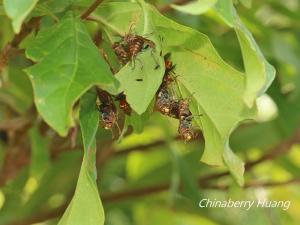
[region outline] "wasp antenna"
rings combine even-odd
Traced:
[[[140,63],[141,67],[141,70],[143,70],[143,62],[138,58],[134,58],[136,59],[132,61],[136,62],[134,61],[136,60]],[[135,64],[135,63],[134,62],[134,64]]]
[[[137,22],[133,21],[130,23],[129,32],[130,33],[131,33],[134,31],[132,30],[136,28],[132,28],[137,24],[135,23]]]

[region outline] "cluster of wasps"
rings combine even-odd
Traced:
[[[136,56],[145,49],[150,47],[154,50],[156,46],[154,42],[150,40],[139,35],[134,34],[131,32],[122,37],[121,41],[113,42],[112,47],[120,63],[123,65],[127,64],[129,62],[135,63]],[[103,129],[112,129],[116,123],[118,127],[117,120],[117,111],[112,97],[106,91],[101,91],[101,93],[97,92],[101,103],[99,106],[99,110],[101,115]],[[130,115],[132,110],[129,104],[126,99],[126,96],[123,92],[114,97],[116,101],[119,101],[119,105],[120,109],[124,111],[125,114]]]
[[[171,60],[171,53],[167,53],[164,57],[165,65],[165,71],[162,83],[156,95],[156,102],[155,106],[156,110],[165,115],[179,120],[179,124],[178,131],[180,137],[187,141],[188,141],[196,137],[197,135],[193,128],[192,122],[194,117],[191,112],[189,108],[189,103],[190,99],[186,98],[187,99],[177,99],[172,96],[169,91],[169,87],[171,83],[175,81],[176,77],[174,71],[176,66]]]
[[[196,133],[193,128],[192,121],[194,116],[192,114],[189,109],[189,99],[176,99],[171,96],[168,89],[170,84],[175,81],[175,72],[174,72],[176,65],[170,60],[172,54],[168,53],[164,55],[165,67],[165,71],[162,83],[156,95],[155,109],[162,114],[179,120],[178,134],[186,141],[188,141],[196,137]],[[121,37],[121,40],[113,43],[112,48],[119,61],[123,65],[133,61],[134,65],[137,59],[137,55],[144,50],[150,48],[155,51],[156,46],[154,42],[142,36],[130,32]],[[99,109],[101,116],[103,129],[112,129],[116,123],[117,127],[117,110],[112,96],[106,92],[103,91],[98,95],[101,102]],[[126,99],[125,93],[121,93],[114,97],[117,102],[118,100],[120,109],[124,111],[125,114],[130,115],[132,110]]]

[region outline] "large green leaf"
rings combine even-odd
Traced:
[[[35,65],[26,69],[27,73],[30,77],[33,85],[35,98],[35,103],[39,112],[46,122],[56,130],[61,135],[66,135],[69,127],[73,125],[72,111],[72,107],[81,95],[93,85],[98,85],[102,88],[114,93],[117,83],[116,79],[112,76],[108,67],[99,54],[83,24],[76,18],[69,14],[57,24],[52,27],[41,31],[37,37],[26,50],[27,57],[37,62]]]
[[[99,195],[96,182],[96,175],[95,156],[96,152],[95,143],[95,137],[99,123],[99,114],[95,105],[96,99],[96,95],[95,91],[90,91],[83,96],[81,100],[80,119],[80,123],[84,148],[84,155],[83,160],[75,193],[71,202],[59,223],[59,225],[100,225],[104,224],[104,210]]]
[[[223,165],[224,161],[239,183],[243,183],[242,175],[244,170],[242,161],[235,156],[229,147],[229,136],[234,129],[241,121],[254,116],[255,109],[249,109],[244,102],[242,97],[245,90],[245,75],[239,72],[224,62],[218,54],[207,37],[193,29],[183,26],[172,21],[161,15],[155,10],[151,8],[150,12],[157,35],[161,36],[163,39],[162,47],[165,53],[169,51],[172,52],[172,59],[176,65],[176,72],[178,75],[177,82],[184,97],[193,96],[192,107],[192,112],[196,115],[203,114],[202,118],[195,118],[198,124],[202,127],[205,139],[205,150],[201,160],[212,165]],[[99,11],[99,15],[105,16],[106,20],[116,27],[126,24],[126,17],[130,18],[139,12],[139,8],[136,4],[122,3],[109,3],[102,5]],[[107,12],[115,11],[119,13],[111,16],[106,16]],[[127,18],[127,23],[131,22]]]
[[[12,19],[12,23],[13,27],[15,33],[19,33],[23,22],[27,16],[35,6],[37,4],[38,0],[5,0],[3,2],[4,4],[4,8],[6,12],[7,15]]]

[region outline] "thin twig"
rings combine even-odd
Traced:
[[[155,147],[161,146],[166,144],[166,141],[164,140],[159,140],[148,144],[135,146],[131,147],[129,147],[125,149],[118,151],[114,151],[114,155],[117,156],[127,155],[128,154],[132,152],[139,151],[145,151],[153,149]],[[193,139],[192,141],[198,141],[202,142],[204,139],[200,132],[197,139]],[[180,136],[176,136],[172,139],[175,140],[181,140],[181,138]]]
[[[102,0],[96,0],[87,10],[82,13],[81,18],[82,19],[86,19],[95,9],[96,11],[96,8],[104,1]]]
[[[15,131],[19,129],[21,129],[31,124],[34,117],[35,116],[28,115],[25,115],[18,117],[8,120],[1,122],[0,123],[0,130],[9,131]]]
[[[131,190],[117,193],[113,193],[108,195],[102,195],[102,200],[109,203],[121,201],[127,199],[141,197],[150,195],[165,191],[166,191],[170,188],[170,184],[163,184],[159,185],[150,187],[142,188],[135,190]],[[285,181],[269,181],[265,182],[259,181],[253,181],[245,184],[243,188],[245,189],[252,188],[257,188],[261,187],[268,188],[282,186],[292,184],[300,183],[300,178],[295,178]],[[204,183],[199,183],[198,186],[202,189],[209,189],[220,190],[224,191],[229,189],[231,185],[216,185]],[[183,190],[183,186],[181,185],[180,189]]]
[[[33,224],[47,220],[61,216],[67,207],[69,203],[70,202],[67,202],[65,203],[59,207],[50,211],[44,212],[37,214],[34,216],[30,218],[24,219],[22,221],[18,221],[8,224],[11,225],[29,225]]]

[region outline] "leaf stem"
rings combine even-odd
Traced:
[[[107,27],[112,31],[118,35],[120,36],[124,36],[125,35],[121,32],[120,32],[118,28],[113,25],[103,18],[99,16],[94,15],[92,16],[88,16],[87,19],[90,20],[95,21]]]
[[[90,14],[104,1],[102,0],[97,0],[92,4],[91,4],[89,8],[85,11],[83,12],[80,18],[83,19],[87,19]]]

